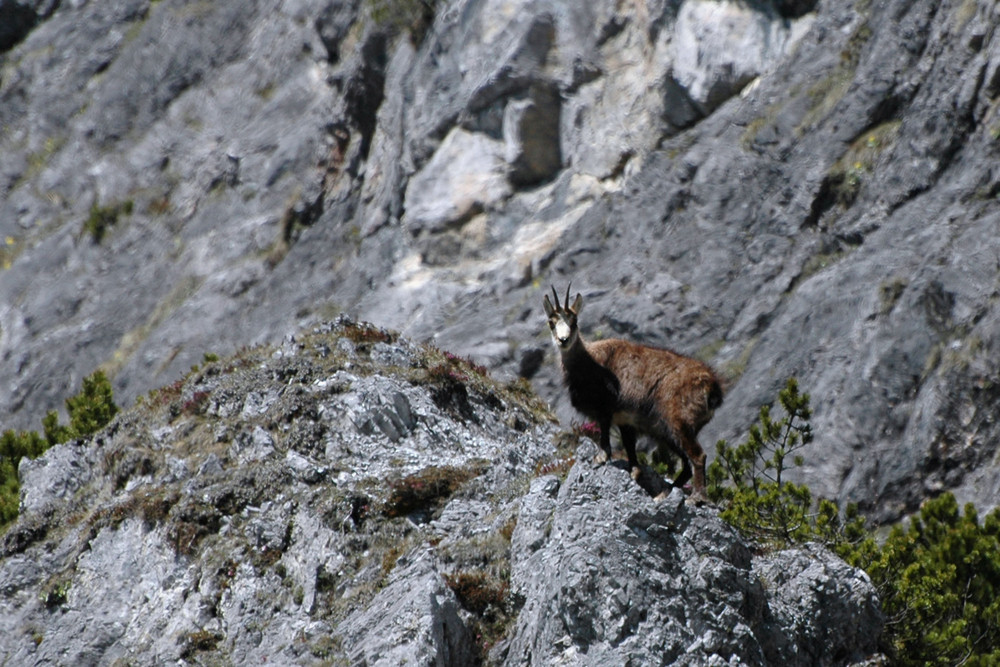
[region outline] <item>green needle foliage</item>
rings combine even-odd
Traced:
[[[0,529],[16,519],[19,505],[19,485],[17,470],[21,457],[37,458],[51,446],[95,433],[108,423],[117,413],[119,408],[114,402],[111,384],[105,374],[100,370],[83,379],[81,393],[66,400],[66,406],[70,421],[68,425],[59,424],[57,411],[50,411],[42,421],[44,436],[32,431],[18,431],[8,430],[0,434]]]
[[[103,371],[99,370],[83,379],[81,393],[66,400],[66,406],[70,421],[67,431],[68,439],[79,438],[95,433],[112,420],[119,410],[113,399],[113,392],[110,382]]]
[[[907,526],[895,525],[883,541],[879,541],[852,504],[842,512],[836,503],[821,498],[815,505],[809,488],[786,480],[789,466],[803,464],[798,451],[811,441],[809,395],[799,393],[796,381],[791,378],[777,399],[785,416],[773,419],[769,405],[761,408],[759,422],[751,427],[746,443],[733,447],[720,440],[715,461],[708,467],[708,496],[723,509],[719,515],[762,546],[776,548],[809,541],[823,543],[851,564],[865,570],[878,590],[886,620],[882,649],[893,665],[918,667],[958,665],[979,666],[1000,665],[1000,507],[980,522],[975,508],[969,503],[962,513],[950,492],[926,501]]]
[[[17,474],[17,468],[21,458],[25,456],[34,458],[42,454],[49,445],[38,433],[31,431],[16,432],[12,430],[8,430],[0,434],[0,528],[17,518],[19,502],[19,486]]]
[[[895,664],[909,666],[1000,666],[1000,509],[992,510],[981,524],[973,504],[967,504],[961,513],[954,495],[947,493],[924,503],[918,516],[912,517],[907,527],[895,526],[881,546],[872,538],[845,555],[849,562],[867,571],[880,594],[886,619],[887,651]]]
[[[794,543],[818,540],[833,546],[857,536],[859,525],[856,508],[850,508],[847,527],[841,522],[836,504],[822,499],[814,508],[812,493],[807,486],[793,483],[787,479],[786,472],[792,465],[801,466],[803,461],[799,451],[811,442],[809,395],[800,393],[796,381],[793,377],[779,393],[778,400],[785,415],[779,419],[772,418],[770,405],[760,407],[759,422],[751,426],[745,443],[732,448],[724,440],[718,442],[716,458],[707,470],[707,492],[711,500],[723,506],[721,517],[758,542],[779,548]],[[844,533],[849,525],[851,538]]]

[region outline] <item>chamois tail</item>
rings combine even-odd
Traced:
[[[714,410],[720,406],[723,402],[723,390],[719,381],[716,379],[710,385],[707,397],[707,405],[710,410]]]

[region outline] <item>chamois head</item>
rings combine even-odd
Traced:
[[[578,293],[571,307],[569,302],[570,286],[567,287],[564,305],[560,305],[559,297],[554,288],[552,288],[554,303],[550,301],[548,295],[544,296],[543,303],[553,341],[559,350],[567,350],[575,344],[579,335],[577,318],[582,309],[583,301],[582,296]]]

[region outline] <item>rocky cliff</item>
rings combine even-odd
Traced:
[[[760,554],[708,509],[686,507],[680,490],[656,503],[633,482],[622,461],[594,467],[595,444],[558,430],[550,413],[522,382],[498,384],[474,364],[436,349],[418,346],[373,326],[345,320],[205,365],[182,380],[150,393],[93,437],[54,447],[38,459],[21,462],[22,515],[0,540],[0,664],[276,664],[427,665],[510,664],[840,665],[861,661],[875,652],[883,621],[869,577],[817,546]]]
[[[735,438],[790,375],[814,396],[816,438],[806,457],[805,480],[821,495],[857,501],[880,518],[896,518],[942,488],[990,508],[1000,492],[997,440],[1000,255],[997,156],[1000,145],[1000,16],[993,0],[752,0],[667,0],[639,3],[514,0],[225,2],[122,0],[100,3],[11,0],[0,3],[0,365],[3,426],[33,428],[97,367],[105,368],[124,402],[173,380],[206,352],[226,354],[245,344],[280,341],[287,333],[345,311],[453,349],[507,377],[529,376],[565,421],[572,414],[561,395],[538,309],[542,291],[571,282],[589,298],[583,326],[593,336],[621,335],[695,354],[715,364],[730,379],[727,401],[702,436],[710,454],[715,438]]]

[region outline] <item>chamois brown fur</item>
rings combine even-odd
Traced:
[[[554,307],[546,295],[543,302],[553,340],[561,356],[565,380],[573,406],[586,416],[596,421],[601,431],[599,462],[611,457],[610,426],[618,426],[626,454],[635,477],[639,471],[635,448],[637,433],[646,434],[656,442],[662,456],[670,451],[679,455],[684,466],[673,485],[680,487],[693,477],[692,501],[705,501],[705,455],[696,437],[723,400],[719,378],[707,364],[666,349],[647,346],[620,339],[609,339],[588,343],[579,335],[577,318],[583,305],[580,294],[570,306],[568,288],[563,306],[553,288]]]

